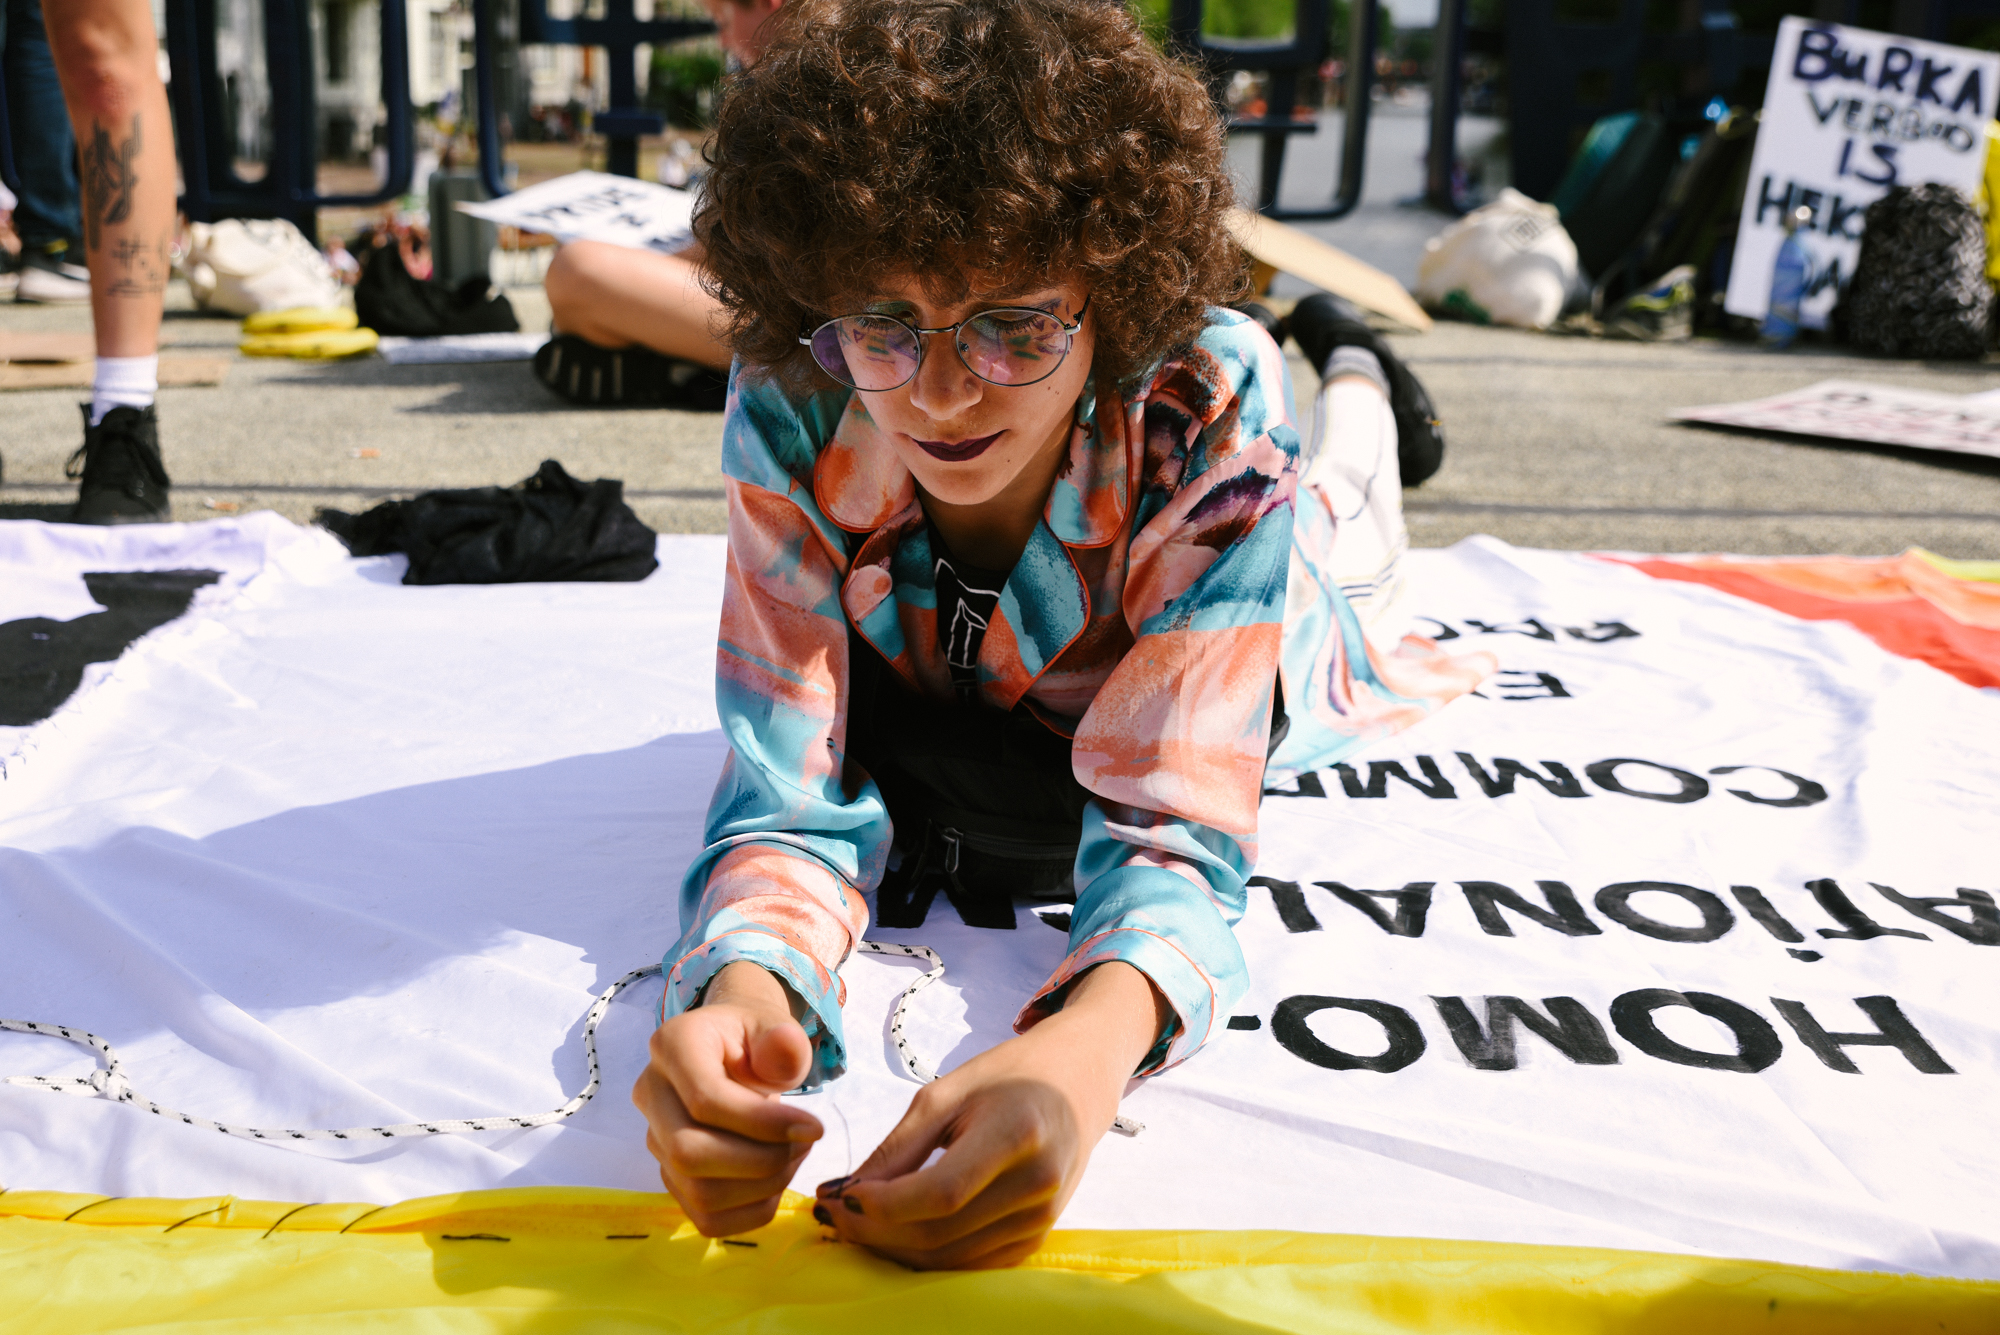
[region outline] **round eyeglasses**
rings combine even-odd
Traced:
[[[972,374],[991,384],[1012,388],[1036,383],[1054,374],[1066,357],[1090,303],[1088,298],[1068,324],[1046,311],[1023,308],[1001,308],[980,312],[952,326],[924,328],[885,314],[855,314],[829,320],[798,341],[809,348],[817,365],[841,384],[875,393],[900,388],[915,377],[923,359],[926,335],[951,333],[960,360]]]

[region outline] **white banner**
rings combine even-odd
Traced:
[[[1822,329],[1858,258],[1864,209],[1893,186],[1939,181],[1974,196],[1985,165],[1988,126],[2000,91],[2000,55],[1787,16],[1781,21],[1746,189],[1724,308],[1733,314],[1761,319],[1768,306],[1774,266],[1787,213],[1801,206],[1812,209],[1812,221],[1798,233],[1811,262],[1801,324]]]
[[[1475,541],[1409,556],[1415,627],[1453,646],[1497,650],[1504,669],[1474,698],[1265,800],[1259,873],[1240,932],[1252,988],[1200,1055],[1125,1099],[1143,1133],[1105,1138],[1063,1221],[1066,1227],[1283,1229],[1643,1248],[1856,1268],[2000,1278],[2000,936],[1992,795],[2000,789],[2000,697],[1885,651],[1845,624],[1807,621],[1600,559]],[[303,535],[278,564],[136,643],[106,681],[35,726],[0,791],[0,1016],[80,1026],[110,1040],[140,1096],[218,1122],[307,1129],[544,1112],[583,1087],[582,1017],[593,995],[675,939],[675,892],[724,752],[710,701],[722,539],[662,538],[662,572],[639,584],[403,588],[400,557],[350,561],[323,535]],[[0,1084],[0,1186],[147,1196],[379,1201],[488,1186],[563,1183],[658,1189],[628,1090],[644,1059],[657,981],[614,1003],[598,1035],[604,1091],[569,1122],[536,1130],[349,1143],[261,1144],[191,1128],[130,1106]],[[946,1071],[993,1042],[1064,951],[1065,933],[1022,910],[1016,931],[971,930],[940,900],[921,929],[877,935],[935,947],[949,973],[912,1002],[911,1042]],[[914,968],[869,955],[846,965],[850,1074],[802,1101],[828,1128],[798,1174],[801,1188],[851,1170],[898,1118],[912,1095],[886,1031],[889,1005]],[[236,568],[193,526],[101,532],[84,570]],[[88,1076],[92,1057],[53,1038],[0,1033],[0,1075]],[[15,562],[44,526],[0,523],[0,589]],[[83,599],[51,587],[49,617],[77,618]]]

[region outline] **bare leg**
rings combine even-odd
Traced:
[[[173,131],[156,61],[157,39],[148,0],[64,0],[43,7],[46,25],[78,145],[86,254],[91,276],[93,316],[99,357],[136,357],[156,354],[175,217],[176,182]]]
[[[646,347],[660,353],[726,372],[733,354],[716,335],[727,319],[719,303],[701,288],[699,266],[684,257],[655,254],[598,242],[578,241],[560,247],[544,282],[557,330],[607,348]]]

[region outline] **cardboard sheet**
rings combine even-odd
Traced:
[[[1843,379],[1830,379],[1796,390],[1755,400],[1678,409],[1670,415],[1672,420],[1746,430],[2000,457],[2000,404],[1989,395],[1951,395]]]
[[[1106,1138],[1062,1223],[1066,1228],[1277,1229],[1636,1249],[1981,1278],[2000,1277],[2000,1157],[1989,1128],[2000,1085],[1991,794],[2000,787],[2000,698],[1856,630],[1615,561],[1472,541],[1410,556],[1416,630],[1500,653],[1500,676],[1412,731],[1266,799],[1260,881],[1240,929],[1254,982],[1238,1016],[1197,1059],[1127,1097],[1141,1135]],[[0,741],[0,1015],[82,1026],[115,1043],[140,1094],[205,1117],[280,1128],[542,1111],[582,1086],[581,1018],[594,993],[674,940],[674,893],[721,757],[710,683],[721,539],[662,538],[662,570],[643,584],[403,588],[400,557],[350,561],[330,538],[256,515],[200,525],[85,531],[19,521],[0,524],[0,622],[90,614],[81,575],[102,570],[217,570],[186,612],[95,672],[52,717]],[[358,1145],[265,1145],[193,1130],[128,1106],[0,1084],[0,1186],[116,1195],[388,1202],[431,1193],[540,1184],[657,1188],[627,1091],[643,1057],[656,982],[614,1005],[599,1035],[605,1093],[560,1127]],[[933,946],[949,972],[913,1004],[911,1040],[947,1071],[993,1041],[1064,949],[1064,934],[1023,911],[1015,932],[969,930],[941,903],[921,929],[879,935]],[[852,1073],[803,1103],[827,1125],[797,1184],[847,1172],[894,1122],[913,1091],[887,1048],[887,1007],[911,968],[866,956],[847,965]],[[54,1039],[0,1033],[0,1074],[86,1076],[94,1059]]]

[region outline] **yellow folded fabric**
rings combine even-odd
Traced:
[[[181,1201],[19,1191],[0,1193],[0,1333],[139,1330],[160,1335],[287,1328],[302,1330],[567,1332],[737,1330],[818,1335],[1046,1331],[1328,1332],[1350,1335],[1611,1335],[1616,1332],[1788,1335],[1994,1330],[2000,1284],[1598,1249],[1270,1232],[1059,1231],[1018,1270],[920,1275],[833,1241],[794,1194],[769,1227],[724,1242],[700,1238],[667,1195],[582,1188],[531,1188],[462,1193],[390,1205],[296,1205],[218,1197]]]
[[[1910,552],[1943,573],[1958,579],[1986,582],[2000,582],[2000,560],[1958,560],[1947,558],[1920,548],[1910,548]]]
[[[248,336],[239,345],[239,351],[248,356],[328,359],[352,356],[374,351],[379,337],[371,328],[263,334]]]
[[[244,320],[241,331],[246,335],[292,333],[354,329],[358,324],[358,317],[354,309],[342,307],[300,307],[251,315]]]

